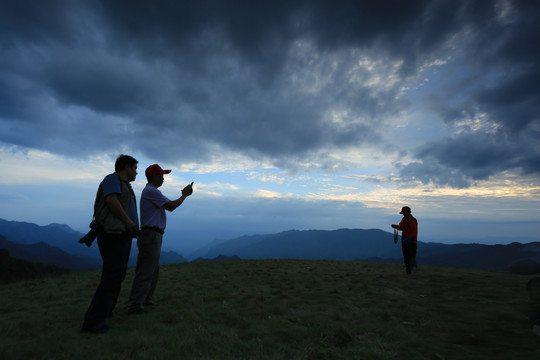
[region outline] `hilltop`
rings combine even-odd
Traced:
[[[74,273],[57,277],[0,286],[0,321],[2,325],[0,358],[5,359],[238,359],[473,359],[538,359],[540,355],[540,338],[532,333],[527,317],[527,295],[524,287],[529,277],[496,271],[423,266],[415,276],[404,276],[402,265],[348,261],[282,260],[237,260],[233,261],[197,262],[162,266],[161,278],[155,298],[160,304],[142,316],[128,316],[125,309],[134,269],[129,270],[112,321],[113,329],[105,335],[84,334],[79,332],[83,316],[100,276],[99,272]]]
[[[401,246],[393,242],[393,234],[379,229],[338,229],[336,230],[291,230],[273,234],[244,236],[227,240],[217,240],[206,245],[187,257],[192,261],[227,258],[254,259],[356,260],[376,262],[402,263]],[[44,226],[23,222],[8,221],[0,219],[0,247],[8,250],[12,257],[53,265],[76,271],[97,269],[101,268],[101,259],[96,243],[89,248],[77,242],[83,234],[73,230],[66,225],[54,224]],[[418,264],[427,265],[479,268],[505,270],[516,261],[524,259],[540,260],[540,242],[521,243],[515,242],[505,245],[465,244],[446,244],[420,241],[418,248]],[[187,262],[186,258],[177,252],[163,250],[160,259],[160,264],[169,264]],[[136,241],[133,241],[130,259],[130,266],[135,266],[137,253]],[[172,243],[176,240],[169,236],[166,243]]]

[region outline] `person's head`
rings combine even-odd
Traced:
[[[411,214],[411,210],[410,207],[406,206],[405,206],[403,207],[402,208],[400,214],[407,215],[407,214]]]
[[[116,160],[115,165],[115,172],[124,174],[125,180],[130,181],[134,181],[136,177],[137,173],[137,167],[138,161],[134,158],[128,155],[121,154]]]
[[[163,174],[169,174],[173,170],[165,170],[161,168],[158,164],[153,164],[146,168],[145,173],[146,176],[149,183],[153,184],[154,186],[159,187],[163,184],[164,178]]]

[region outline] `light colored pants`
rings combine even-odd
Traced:
[[[156,288],[159,276],[159,262],[163,235],[156,231],[149,229],[142,229],[139,237],[137,241],[137,246],[139,250],[136,267],[136,272],[130,296],[130,301],[131,305],[141,305],[145,302],[151,299]]]

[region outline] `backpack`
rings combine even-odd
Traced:
[[[112,232],[121,232],[125,231],[124,226],[117,218],[116,221],[109,216],[111,213],[106,203],[105,196],[103,195],[102,186],[103,182],[101,182],[96,193],[94,205],[94,211],[91,223],[89,225],[91,230],[79,240],[79,243],[83,243],[90,247],[96,237],[103,233],[106,229]],[[115,173],[120,183],[121,193],[123,196],[125,187],[128,186],[129,192],[129,198],[128,209],[131,205],[131,198],[136,199],[133,190],[129,184],[124,181]]]

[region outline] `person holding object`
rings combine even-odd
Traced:
[[[186,198],[193,193],[192,183],[186,186],[182,191],[182,195],[177,200],[170,200],[162,194],[158,188],[162,186],[164,181],[164,174],[169,174],[172,170],[164,170],[157,164],[153,164],[147,168],[145,172],[148,182],[142,192],[140,203],[141,225],[141,234],[137,241],[137,245],[139,252],[137,260],[135,277],[133,283],[129,299],[130,303],[128,310],[128,314],[137,314],[144,313],[144,305],[155,305],[152,299],[158,281],[159,273],[159,261],[162,243],[162,239],[166,226],[166,210],[172,212],[182,204]]]
[[[117,159],[115,165],[115,173],[106,176],[100,184],[96,196],[94,207],[94,217],[100,228],[97,238],[98,246],[103,262],[101,279],[85,316],[82,331],[94,333],[103,333],[109,330],[110,326],[105,323],[105,318],[111,317],[118,298],[123,280],[125,279],[132,242],[132,238],[137,236],[138,230],[138,216],[135,195],[129,183],[135,180],[137,173],[137,160],[127,155],[120,155]]]
[[[412,216],[410,207],[406,206],[402,208],[400,213],[403,217],[399,225],[391,224],[392,228],[403,231],[402,236],[402,251],[406,268],[406,273],[410,274],[417,271],[416,255],[417,249],[417,243],[418,223],[416,219]]]

